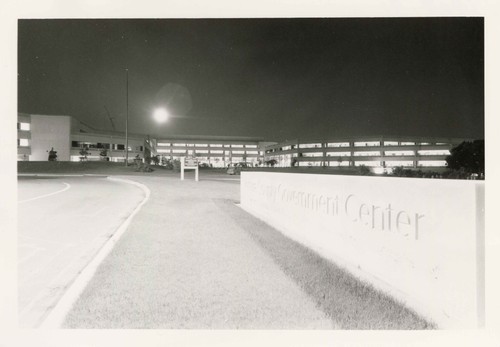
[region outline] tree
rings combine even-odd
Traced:
[[[450,155],[446,159],[447,164],[449,169],[456,170],[462,170],[469,174],[484,174],[485,169],[484,156],[484,140],[476,140],[471,142],[465,141],[450,150]]]
[[[53,147],[52,147],[50,151],[49,150],[48,161],[56,161],[57,159],[57,151],[55,151]]]
[[[82,146],[80,152],[79,150],[80,157],[80,161],[86,161],[88,159],[87,156],[89,154],[86,146]]]

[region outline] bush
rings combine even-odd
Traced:
[[[180,172],[181,167],[181,163],[180,160],[176,159],[175,159],[173,160],[172,161],[172,169],[177,172]]]
[[[48,161],[56,161],[57,159],[57,151],[55,151],[53,147],[52,147],[50,151],[49,150]]]
[[[371,171],[370,170],[369,168],[364,165],[360,165],[358,168],[358,173],[361,175],[369,175]]]
[[[155,165],[159,165],[160,161],[160,157],[161,156],[157,155],[150,158],[151,163],[153,163]]]

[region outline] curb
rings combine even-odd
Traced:
[[[143,184],[127,179],[108,177],[109,180],[118,181],[135,185],[142,189],[146,196],[123,223],[119,227],[108,241],[103,245],[96,255],[77,276],[76,278],[63,295],[54,308],[40,325],[39,328],[44,329],[56,329],[60,328],[66,316],[90,281],[101,263],[107,256],[124,233],[128,228],[133,218],[139,211],[142,207],[149,199],[151,192],[148,187]]]
[[[32,177],[90,177],[108,177],[111,175],[101,174],[55,174],[35,173],[18,173],[17,176]]]

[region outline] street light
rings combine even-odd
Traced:
[[[129,89],[128,72],[128,68],[124,70],[126,70],[126,114],[125,133],[125,138],[126,142],[125,147],[126,153],[125,151],[126,156],[125,161],[125,166],[128,166],[128,126],[129,100]]]
[[[169,115],[168,111],[164,108],[158,108],[154,111],[153,116],[154,120],[159,123],[166,123],[164,122],[168,121]]]

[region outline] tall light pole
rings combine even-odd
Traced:
[[[128,85],[128,68],[126,68],[126,114],[125,134],[125,142],[126,140],[125,147],[125,155],[126,153],[125,160],[125,166],[128,166],[128,104],[129,106],[128,97],[129,88]]]

